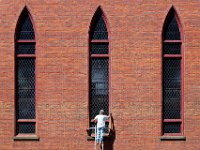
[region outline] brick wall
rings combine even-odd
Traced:
[[[101,5],[106,16],[110,27],[111,61],[111,104],[110,108],[113,114],[116,131],[116,138],[113,145],[111,142],[107,142],[112,148],[106,149],[125,150],[175,150],[182,149],[195,150],[200,148],[200,129],[200,79],[200,55],[199,51],[200,45],[200,8],[200,2],[196,0],[185,1],[181,0],[162,0],[158,1],[152,0],[70,0],[72,1],[63,0],[0,0],[0,149],[4,150],[11,149],[40,149],[55,150],[59,149],[76,150],[90,150],[94,149],[94,141],[87,141],[86,129],[88,126],[88,32],[91,19],[98,6]],[[14,68],[14,37],[15,27],[19,16],[25,5],[28,7],[35,23],[37,35],[37,56],[38,70],[37,77],[38,81],[37,112],[37,130],[40,141],[14,141]],[[186,141],[160,141],[161,131],[161,103],[162,99],[161,78],[161,38],[162,26],[169,9],[173,4],[176,9],[184,29],[184,52],[185,58],[184,75],[184,122]]]

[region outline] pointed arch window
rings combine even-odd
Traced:
[[[174,9],[175,8],[171,8],[165,22],[163,30],[163,134],[166,135],[178,135],[183,134],[183,60],[183,54],[182,43],[183,43],[182,39],[182,35],[180,23],[177,15]]]
[[[104,16],[103,12],[100,7],[99,7],[95,13],[92,20],[90,28],[89,37],[89,45],[90,49],[89,54],[89,66],[90,70],[89,77],[90,84],[89,93],[90,98],[89,103],[89,115],[90,121],[98,114],[101,109],[105,110],[105,114],[109,114],[109,97],[110,99],[109,93],[110,95],[109,88],[109,80],[110,74],[109,76],[110,60],[110,54],[108,32],[105,16]],[[94,123],[90,122],[90,127],[94,127]]]
[[[15,100],[16,108],[16,129],[15,134],[18,135],[36,134],[36,113],[35,109],[36,100],[35,102],[36,94],[36,77],[35,72],[36,74],[36,68],[35,64],[36,56],[35,51],[36,53],[35,44],[35,34],[32,20],[30,15],[27,9],[25,7],[20,16],[16,27],[15,40],[15,72],[16,76],[15,85],[15,92],[16,102]]]

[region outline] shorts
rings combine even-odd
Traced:
[[[96,140],[97,143],[103,142],[103,138],[105,131],[105,127],[99,127],[98,129],[97,127]]]

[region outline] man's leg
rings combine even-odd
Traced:
[[[103,144],[104,129],[104,128],[101,128],[100,133],[100,147],[102,150],[104,145]]]
[[[96,149],[98,150],[100,146],[99,147],[100,143],[100,128],[97,128],[96,141]]]

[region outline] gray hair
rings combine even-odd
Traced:
[[[99,114],[103,115],[104,114],[104,110],[103,109],[99,111]]]

